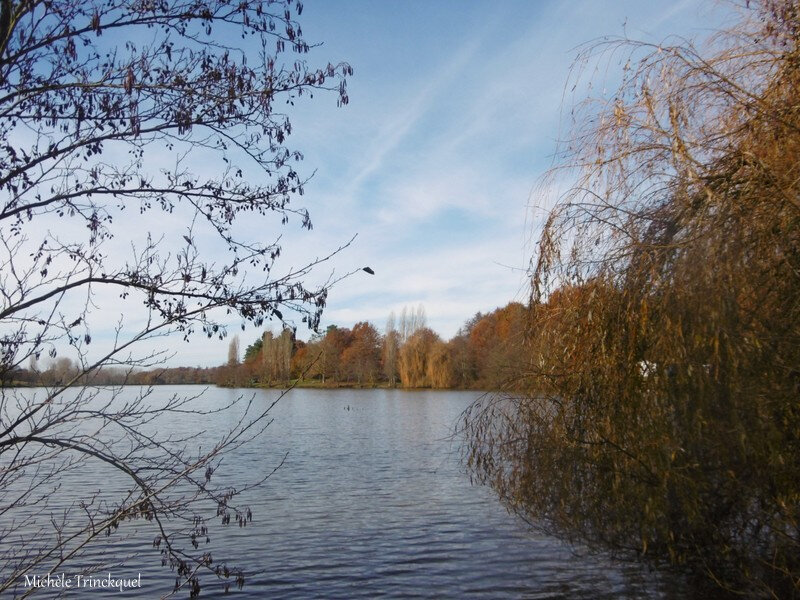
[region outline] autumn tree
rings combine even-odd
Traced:
[[[297,19],[303,6],[298,2],[168,0],[163,2],[3,0],[0,4],[0,242],[0,373],[7,374],[40,357],[70,358],[76,367],[41,391],[0,389],[0,539],[6,539],[22,515],[36,514],[21,542],[0,547],[0,593],[18,592],[22,575],[68,569],[108,529],[138,518],[158,535],[165,564],[175,567],[179,586],[198,594],[202,572],[213,576],[220,559],[190,545],[210,518],[244,518],[227,491],[216,488],[212,474],[223,453],[261,431],[268,421],[263,411],[246,415],[216,443],[205,439],[201,453],[165,432],[154,437],[141,429],[155,418],[145,395],[122,402],[108,390],[70,387],[91,380],[102,367],[144,367],[162,363],[167,355],[153,348],[163,335],[225,337],[228,325],[281,320],[290,312],[299,313],[312,329],[318,324],[329,286],[307,288],[303,279],[324,256],[304,266],[282,269],[278,241],[254,241],[240,236],[241,217],[261,220],[261,231],[274,232],[289,221],[310,229],[310,215],[292,199],[303,192],[306,180],[296,168],[302,154],[289,146],[291,104],[320,90],[331,90],[341,105],[348,102],[344,78],[353,71],[344,63],[311,67],[305,58],[310,49]],[[131,493],[79,508],[58,505],[59,469],[97,462],[108,465],[129,481]],[[164,418],[196,410],[189,398],[176,398],[157,410]],[[55,528],[54,511],[77,533],[63,537]]]
[[[513,385],[513,379],[524,368],[523,337],[527,323],[526,309],[520,304],[513,302],[488,314],[477,316],[469,325],[468,341],[472,365],[478,385],[490,389],[498,389],[505,386]]]
[[[362,321],[353,326],[350,343],[342,352],[341,359],[343,370],[347,372],[351,380],[355,380],[359,385],[363,383],[373,383],[378,379],[381,351],[381,344],[380,335],[372,324]]]
[[[399,375],[403,387],[417,388],[430,386],[430,381],[428,377],[430,356],[434,344],[440,341],[438,335],[427,327],[422,327],[413,332],[400,349],[398,365]]]
[[[455,381],[455,377],[450,345],[440,339],[434,340],[429,349],[427,358],[426,371],[427,381],[431,388],[446,389],[452,387]]]
[[[424,387],[428,386],[427,373],[427,367],[428,355],[433,339],[439,337],[431,330],[426,328],[426,313],[423,305],[419,304],[416,308],[403,307],[400,316],[397,329],[398,343],[397,369],[402,387]]]
[[[459,388],[465,389],[471,387],[475,380],[474,369],[472,365],[471,356],[468,339],[459,333],[451,339],[448,343],[453,380],[453,386]]]
[[[314,360],[314,357],[310,353],[310,345],[300,340],[295,340],[295,345],[294,352],[291,359],[290,370],[290,378],[302,380],[308,373],[310,368],[309,360]]]
[[[326,328],[325,335],[318,339],[314,345],[314,350],[309,350],[309,359],[313,361],[311,375],[320,376],[323,383],[329,380],[337,381],[341,378],[342,370],[341,355],[349,343],[351,334],[348,329],[332,325]]]
[[[674,566],[713,587],[704,597],[800,598],[800,485],[798,387],[800,332],[800,17],[796,1],[745,2],[737,27],[719,33],[705,51],[686,41],[652,44],[623,40],[588,49],[588,60],[605,48],[623,63],[622,84],[613,97],[576,107],[575,133],[561,154],[566,164],[553,177],[573,177],[576,183],[556,204],[543,226],[534,263],[525,397],[496,397],[473,406],[467,419],[471,441],[467,460],[478,477],[493,486],[508,506],[542,528],[620,556]]]

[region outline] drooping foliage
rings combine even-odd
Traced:
[[[722,591],[758,597],[800,597],[800,175],[800,18],[797,2],[767,1],[742,8],[740,25],[715,37],[703,53],[687,42],[653,45],[621,41],[604,48],[624,61],[622,86],[610,101],[583,104],[576,109],[576,131],[562,155],[565,163],[547,183],[569,176],[577,182],[556,204],[543,228],[535,262],[527,345],[526,396],[488,399],[472,407],[467,419],[470,441],[467,459],[477,478],[492,485],[505,503],[538,527],[616,554],[677,566]]]

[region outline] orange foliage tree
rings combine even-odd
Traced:
[[[542,231],[534,272],[525,375],[526,394],[493,398],[473,407],[467,419],[470,438],[468,461],[478,478],[492,485],[507,505],[541,528],[621,556],[641,559],[653,565],[669,564],[716,588],[701,597],[800,598],[800,415],[798,408],[800,343],[800,8],[791,0],[746,2],[739,25],[718,35],[705,53],[683,40],[672,46],[621,42],[610,46],[616,56],[627,53],[622,86],[611,99],[577,108],[577,130],[564,151],[566,173],[576,177],[576,184],[556,205]]]

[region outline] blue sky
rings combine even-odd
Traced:
[[[318,94],[313,100],[300,102],[289,112],[295,129],[288,145],[305,153],[301,173],[316,173],[298,204],[309,208],[315,229],[308,233],[295,223],[278,231],[272,223],[249,222],[241,233],[251,237],[283,235],[285,267],[298,266],[311,257],[326,254],[357,234],[355,242],[316,273],[319,279],[369,264],[375,271],[374,277],[361,272],[333,287],[323,322],[347,326],[366,319],[382,330],[389,312],[423,303],[430,326],[447,339],[476,311],[488,312],[513,300],[525,302],[528,292],[526,269],[533,251],[532,232],[543,214],[532,191],[551,163],[557,140],[567,134],[562,110],[574,100],[564,90],[579,45],[607,35],[659,41],[671,34],[702,38],[725,11],[702,0],[667,2],[601,1],[336,1],[307,0],[300,22],[308,42],[324,42],[307,56],[310,66],[347,60],[356,71],[349,82],[350,105],[337,109],[334,95]],[[169,364],[214,366],[225,360],[227,342],[211,341],[187,345],[179,340],[164,342],[177,353]],[[613,62],[588,73],[596,96],[612,91],[619,68]],[[261,332],[251,328],[239,334],[244,346],[258,337]]]
[[[560,130],[564,88],[578,45],[606,34],[658,40],[672,33],[701,37],[710,17],[706,2],[689,1],[670,3],[650,2],[307,2],[302,17],[305,37],[325,43],[311,53],[308,61],[347,60],[356,71],[349,83],[351,104],[337,110],[331,98],[319,97],[297,108],[293,143],[305,152],[304,169],[317,171],[302,200],[311,212],[315,231],[298,237],[297,244],[310,244],[322,252],[358,233],[356,243],[335,260],[339,269],[366,264],[375,268],[376,276],[358,275],[334,287],[324,322],[349,326],[363,318],[382,326],[390,310],[423,303],[431,326],[446,338],[452,336],[468,316],[527,297],[526,267],[531,254],[530,231],[537,217],[530,192],[550,164]]]

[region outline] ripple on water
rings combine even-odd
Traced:
[[[274,421],[264,435],[225,459],[226,467],[214,476],[236,484],[272,470],[288,451],[285,463],[261,488],[249,491],[240,501],[252,507],[254,519],[246,528],[211,526],[213,556],[245,569],[247,583],[238,598],[517,598],[545,599],[680,598],[675,582],[595,557],[578,557],[557,540],[525,531],[521,523],[505,511],[488,489],[471,486],[458,461],[458,448],[449,436],[462,410],[476,397],[468,392],[405,392],[393,390],[294,390],[273,408]],[[161,566],[158,552],[150,548],[154,533],[146,523],[136,523],[82,560],[117,559],[116,574],[143,573],[142,598],[156,597],[172,588],[174,576]],[[169,425],[178,433],[202,427],[209,432],[224,430],[231,417],[222,414],[206,417],[202,424],[187,418]],[[201,402],[218,406],[237,395],[238,391],[210,389]],[[61,502],[76,502],[87,489],[66,483]],[[208,579],[202,597],[220,596],[222,586]],[[256,402],[266,406],[277,394],[272,391],[256,391]],[[92,591],[90,598],[121,598],[120,594]],[[180,390],[174,387],[157,388],[156,394],[167,397]],[[73,483],[92,478],[85,470]]]

